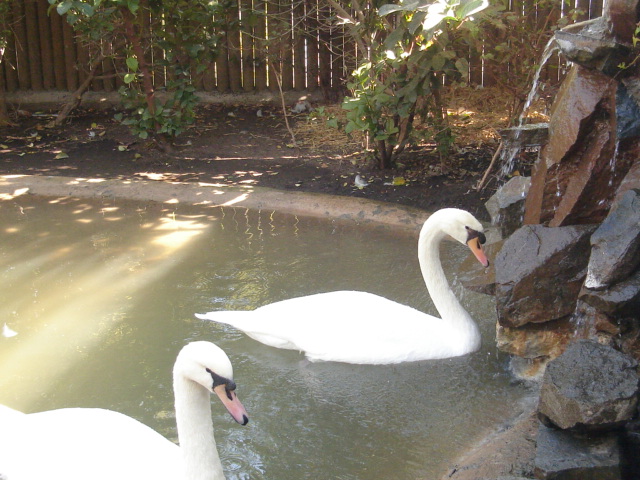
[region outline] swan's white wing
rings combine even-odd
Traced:
[[[129,417],[113,411],[98,409],[71,408],[18,416],[1,416],[0,421],[0,475],[4,475],[9,480],[61,479],[70,480],[100,480],[179,479],[181,475],[181,460],[179,447],[145,425]]]
[[[266,345],[303,351],[311,360],[338,361],[350,363],[384,364],[447,356],[438,352],[440,342],[432,342],[436,351],[431,353],[432,357],[425,350],[425,334],[432,338],[445,335],[449,329],[446,322],[412,308],[370,293],[354,291],[337,291],[295,298],[269,304],[252,311],[228,312],[211,312],[197,317],[231,325]]]

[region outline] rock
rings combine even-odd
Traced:
[[[542,148],[539,159],[533,167],[531,187],[525,203],[525,224],[543,224],[551,226],[560,226],[601,222],[609,211],[610,203],[623,177],[637,158],[638,144],[637,139],[630,139],[617,144],[614,132],[616,128],[616,97],[618,82],[600,72],[574,65],[562,85],[554,103],[549,124],[550,134],[548,143]]]
[[[439,480],[519,480],[530,479],[533,475],[535,452],[535,439],[538,429],[538,421],[534,412],[534,407],[527,402],[525,411],[516,418],[505,425],[501,425],[497,431],[491,433],[472,449],[464,453],[456,460],[455,465],[449,472],[442,476]]]
[[[629,276],[637,267],[640,262],[640,190],[631,189],[627,191],[611,210],[606,218],[593,234],[591,240],[592,249],[589,261],[585,287],[592,289],[603,289]]]
[[[499,350],[506,353],[527,359],[547,358],[555,358],[561,354],[570,340],[574,336],[575,328],[568,315],[562,319],[540,324],[531,323],[519,328],[511,328],[497,324],[496,335],[496,343]]]
[[[612,433],[601,435],[581,436],[571,432],[556,430],[540,425],[537,436],[536,456],[534,461],[536,478],[540,479],[567,480],[618,480],[622,478],[621,465],[621,455],[617,435]]]
[[[608,30],[615,37],[618,42],[626,44],[631,44],[637,24],[637,14],[638,0],[609,0],[604,4],[602,17],[606,19],[609,26]]]
[[[506,238],[523,225],[524,203],[530,186],[531,180],[529,177],[515,176],[502,186],[496,192],[485,204],[486,208],[490,215],[493,225],[498,226],[501,230],[502,236]]]
[[[625,176],[620,185],[615,198],[614,203],[619,202],[626,192],[631,189],[640,189],[640,162],[635,162],[631,167]]]
[[[526,225],[518,230],[506,240],[495,261],[496,275],[496,293],[498,320],[502,326],[517,327],[529,323],[540,323],[561,318],[573,312],[586,272],[589,248],[589,236],[596,227],[587,225],[554,228],[550,228],[539,225]]]
[[[583,289],[580,295],[580,299],[592,306],[600,312],[612,316],[632,316],[637,317],[640,311],[640,269],[634,275],[606,290],[598,291],[587,289]]]
[[[633,479],[639,479],[640,477],[640,455],[640,410],[636,415],[635,419],[626,423],[623,435],[625,457],[629,460],[626,463],[627,467],[626,478]]]
[[[638,398],[638,385],[637,362],[632,358],[610,347],[588,340],[578,340],[567,347],[565,352],[547,365],[540,393],[538,411],[541,418],[562,429],[587,430],[599,430],[615,428],[633,417],[636,411]]]
[[[609,72],[611,68],[611,62],[621,56],[617,53],[620,49],[615,40],[606,31],[607,26],[605,18],[600,17],[573,24],[555,32],[554,36],[557,44],[562,52],[570,61],[590,69]]]
[[[537,123],[533,124],[526,124],[521,126],[508,128],[500,130],[499,133],[505,145],[516,145],[522,148],[523,147],[539,146],[543,145],[547,142],[549,133],[549,127],[548,123]]]
[[[633,98],[625,85],[621,83],[618,88],[616,102],[617,103],[616,112],[617,136],[618,140],[623,140],[630,137],[636,137],[640,136],[640,107],[635,99]]]

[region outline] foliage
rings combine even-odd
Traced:
[[[491,76],[492,83],[496,84],[506,95],[512,97],[511,114],[512,121],[515,122],[525,102],[533,80],[534,75],[546,46],[556,30],[565,26],[584,13],[576,9],[569,11],[562,17],[560,10],[562,2],[555,0],[537,0],[527,5],[528,11],[513,11],[508,9],[509,1],[503,0],[499,2],[495,2],[482,14],[483,21],[482,35],[485,43],[484,56],[485,72]],[[510,74],[497,76],[491,72],[506,72]],[[544,90],[547,86],[543,81],[538,90]],[[549,82],[555,85],[557,81]]]
[[[205,0],[48,0],[60,15],[66,15],[67,20],[81,36],[91,49],[115,60],[114,64],[124,67],[118,72],[124,83],[119,90],[128,114],[116,116],[141,138],[152,138],[163,141],[177,136],[194,121],[194,108],[197,102],[193,81],[205,68],[206,63],[214,59],[218,46],[218,27],[213,18],[222,18],[226,4]],[[166,76],[168,80],[160,92],[153,87],[155,75]],[[122,52],[117,48],[106,51],[104,45],[123,45]],[[152,54],[155,71],[150,67]],[[124,51],[124,61],[117,61]]]
[[[444,158],[452,141],[451,132],[447,125],[446,112],[441,92],[445,76],[449,82],[459,79],[466,80],[468,69],[467,56],[475,44],[478,31],[471,21],[472,16],[488,6],[483,0],[402,0],[400,4],[380,6],[379,13],[381,17],[388,16],[393,18],[385,24],[385,39],[377,46],[371,45],[370,60],[357,68],[349,85],[353,95],[345,100],[342,106],[348,111],[346,132],[362,131],[373,144],[374,150],[379,159],[381,168],[392,167],[394,155],[401,152],[406,144],[412,140],[411,136],[414,120],[418,115],[430,128],[421,132],[436,142]]]

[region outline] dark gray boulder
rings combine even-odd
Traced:
[[[601,435],[578,435],[570,432],[549,428],[541,424],[537,436],[536,456],[534,461],[536,478],[541,479],[566,480],[618,480],[622,479],[621,454],[617,435],[613,433]]]
[[[525,199],[531,183],[530,177],[515,176],[497,190],[495,194],[490,197],[485,206],[491,217],[492,224],[499,227],[502,235],[505,238],[522,226]]]
[[[590,340],[579,340],[569,345],[563,354],[549,363],[544,374],[540,394],[538,410],[541,419],[562,429],[587,430],[604,430],[618,427],[633,417],[636,411],[638,398],[638,382],[637,363],[635,359],[612,348]]]
[[[580,299],[593,307],[599,312],[612,316],[630,316],[637,317],[640,313],[640,271],[636,271],[633,275],[605,290],[597,290],[583,289],[580,295]]]
[[[590,248],[589,237],[596,227],[592,225],[582,225],[550,228],[539,225],[525,225],[507,239],[495,259],[497,312],[500,324],[507,327],[517,327],[530,323],[541,323],[561,318],[572,313],[585,277]]]
[[[626,278],[639,266],[640,258],[640,190],[632,189],[627,191],[613,207],[606,218],[591,237],[592,250],[589,261],[585,287],[592,289],[601,289],[612,285]]]

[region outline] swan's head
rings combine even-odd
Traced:
[[[174,378],[184,378],[199,384],[210,392],[218,396],[233,418],[242,425],[248,424],[248,416],[246,411],[236,395],[236,385],[233,379],[233,370],[230,360],[224,351],[215,344],[204,341],[190,342],[181,350],[175,363],[173,372]]]
[[[488,267],[489,262],[481,246],[486,242],[483,225],[471,214],[464,210],[453,208],[445,208],[437,211],[430,216],[425,223],[425,227],[422,231],[431,230],[438,230],[450,236],[459,242],[467,245],[478,260],[483,266]]]

